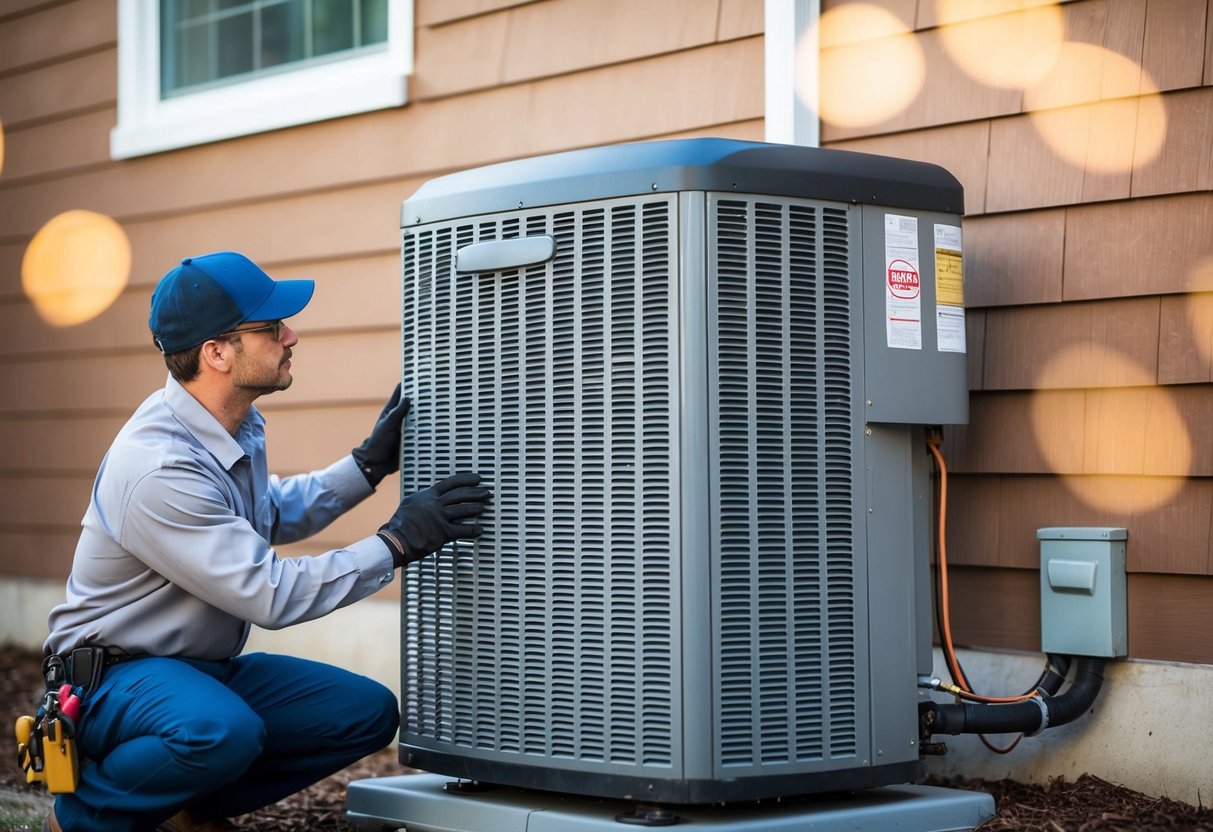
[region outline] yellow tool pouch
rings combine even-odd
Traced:
[[[17,719],[15,728],[18,747],[18,763],[26,775],[27,784],[42,783],[51,794],[74,793],[79,779],[79,768],[74,738],[75,726],[74,721],[60,710],[57,693],[49,692],[36,717],[23,715]]]

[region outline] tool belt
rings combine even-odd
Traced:
[[[81,647],[66,655],[50,655],[42,662],[42,671],[46,686],[46,692],[35,716],[19,716],[16,723],[16,730],[18,766],[25,772],[27,783],[41,783],[53,794],[74,792],[79,781],[79,768],[74,738],[80,722],[82,697],[99,685],[108,667],[137,657],[114,648],[100,647]]]

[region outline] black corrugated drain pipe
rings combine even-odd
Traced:
[[[1079,657],[1075,660],[1074,680],[1062,694],[1053,695],[1046,689],[1041,690],[1044,695],[1020,702],[1005,704],[951,703],[930,702],[923,705],[923,716],[927,733],[948,735],[1021,733],[1031,736],[1047,728],[1069,723],[1085,712],[1095,700],[1102,686],[1105,660],[1100,658]]]

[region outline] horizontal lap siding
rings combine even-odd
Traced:
[[[125,410],[109,414],[52,416],[48,415],[11,416],[5,420],[5,441],[0,449],[0,470],[23,472],[26,476],[85,477],[91,480],[107,448],[128,415]],[[294,469],[277,468],[278,473],[286,474],[298,470],[312,470],[326,466],[348,450],[353,441],[346,435],[350,425],[371,425],[383,406],[377,389],[373,398],[351,397],[336,403],[317,402],[301,398],[281,397],[277,404],[266,398],[262,412],[273,428],[268,438],[269,452],[274,459],[292,459]]]
[[[948,561],[973,567],[994,566],[1035,569],[1040,565],[1036,529],[1051,526],[1099,526],[1122,525],[1130,529],[1131,543],[1127,548],[1128,568],[1131,573],[1187,574],[1208,575],[1211,566],[1209,512],[1213,505],[1213,483],[1203,478],[1176,478],[1165,480],[1167,500],[1154,506],[1159,479],[1150,477],[1081,475],[986,475],[958,474],[949,490]]]
[[[108,163],[108,137],[114,122],[114,111],[110,108],[70,115],[59,120],[12,131],[5,146],[6,162],[4,174],[7,180],[32,179],[46,180],[48,176],[86,169]]]
[[[1213,381],[1213,294],[1199,293],[1162,297],[1160,307],[1160,334],[1158,379],[1161,384],[1198,383]]]
[[[264,266],[280,279],[306,278],[315,280],[317,296],[325,302],[311,305],[291,321],[300,333],[314,334],[369,329],[397,331],[400,317],[391,298],[400,294],[395,274],[399,266],[399,254],[390,249],[381,254],[347,257],[336,260],[312,260],[280,264],[263,259]],[[151,342],[147,328],[148,310],[153,287],[150,283],[129,287],[102,316],[74,327],[53,330],[29,311],[28,304],[16,294],[0,302],[0,331],[7,335],[0,343],[0,362],[7,363],[47,357],[69,357],[103,350],[130,351],[148,358],[159,366],[159,355],[146,351]]]
[[[24,126],[31,123],[54,122],[79,112],[114,108],[116,104],[116,77],[117,54],[116,47],[112,45],[98,52],[91,52],[55,63],[22,70],[15,74],[0,76],[0,115],[6,130]],[[95,153],[97,149],[89,147],[87,151]]]
[[[1128,651],[1135,658],[1208,664],[1213,662],[1213,643],[1206,637],[1213,622],[1213,606],[1208,600],[1213,594],[1213,578],[1205,576],[1151,575],[1129,574],[1128,579]],[[953,598],[952,617],[953,629],[977,645],[991,645],[1027,651],[1038,651],[1040,647],[1039,605],[1040,601],[1039,577],[1036,571],[991,568],[977,569],[961,567],[952,571],[950,584]],[[956,602],[968,598],[980,598],[980,603]]]
[[[924,89],[904,110],[877,124],[861,127],[822,126],[825,145],[936,162],[952,171],[966,187],[965,248],[971,406],[969,425],[946,428],[943,450],[949,462],[948,554],[955,573],[952,583],[953,622],[960,643],[1039,650],[1039,528],[1056,525],[1128,527],[1130,653],[1138,658],[1213,662],[1213,647],[1197,633],[1207,632],[1213,604],[1213,285],[1213,3],[1208,0],[1072,0],[1061,6],[1066,40],[1100,46],[1124,57],[1129,71],[1107,72],[1120,61],[1074,73],[1063,83],[1032,91],[998,90],[974,80],[945,52],[942,24],[956,24],[975,34],[999,24],[998,16],[1023,14],[1020,3],[944,4],[886,0],[877,4],[907,24],[924,55]],[[1074,135],[1092,131],[1085,162],[1066,160],[1043,139],[1037,121]],[[1127,167],[1108,169],[1091,161],[1108,141],[1121,141]],[[1152,156],[1147,156],[1153,111],[1163,113],[1167,127]],[[825,13],[848,2],[826,0]],[[1138,100],[1153,84],[1159,95]],[[861,50],[854,44],[826,48]]]
[[[62,550],[69,563],[80,521],[87,507],[94,471],[86,474],[51,476],[42,473],[0,481],[0,539],[8,541],[11,548],[6,550],[5,566],[9,567],[9,554],[17,552],[36,552],[40,550],[39,539],[45,536],[54,539],[56,547]],[[395,510],[397,497],[391,489],[382,489],[304,544],[293,544],[284,548],[291,552],[322,551],[347,545],[370,535]],[[42,558],[24,558],[22,574],[50,578],[64,576],[63,565],[42,548]],[[13,542],[22,537],[33,538],[23,545]],[[342,447],[337,453],[348,452],[348,447]]]
[[[96,467],[125,416],[166,377],[146,329],[148,300],[158,277],[184,255],[225,248],[246,251],[278,278],[315,278],[317,299],[295,319],[302,340],[294,349],[293,388],[259,403],[270,423],[269,454],[273,471],[291,473],[325,466],[363,438],[400,373],[399,207],[424,181],[450,171],[596,144],[699,135],[762,139],[763,9],[761,0],[582,1],[416,0],[416,59],[408,106],[117,162],[108,157],[108,132],[116,121],[116,6],[114,2],[0,0],[0,121],[6,153],[0,175],[0,386],[18,393],[0,398],[0,501],[0,570],[11,576],[62,578],[66,573]],[[132,246],[130,281],[116,302],[96,319],[63,330],[43,323],[22,293],[21,262],[32,235],[54,216],[71,209],[95,210],[119,221]],[[393,511],[396,486],[393,482],[311,540],[281,548],[286,556],[326,550],[363,537]]]
[[[714,43],[717,38],[717,6],[697,0],[666,0],[660,4],[645,0],[568,0],[521,5],[497,14],[480,16],[439,26],[420,27],[417,42],[418,95],[433,98],[560,75],[573,67],[613,65]],[[591,30],[595,31],[592,39],[552,36],[552,34]],[[465,56],[452,67],[451,55]],[[647,21],[643,28],[635,25],[641,17]]]
[[[749,38],[662,56],[434,101],[417,101],[410,106],[128,161],[49,181],[16,181],[0,189],[0,242],[24,239],[66,206],[84,207],[111,215],[123,223],[164,214],[216,209],[236,201],[259,201],[288,194],[332,191],[381,180],[407,180],[401,199],[430,177],[456,169],[595,144],[636,140],[761,117],[762,39]],[[712,95],[691,94],[709,88]]]
[[[1207,637],[1213,622],[1213,605],[1209,600],[1213,595],[1213,579],[1206,576],[1131,575],[1129,579],[1129,598],[1127,615],[1129,624],[1129,650],[1131,655],[1162,660],[1213,664],[1213,642]]]
[[[1195,477],[1213,476],[1213,439],[1207,430],[1208,390],[1203,386],[1024,391],[972,394],[969,425],[946,428],[949,456],[959,472],[1055,473]]]
[[[117,3],[76,0],[38,10],[28,15],[15,14],[5,19],[0,27],[0,76],[28,67],[52,63],[87,52],[108,48],[114,44],[117,24]]]

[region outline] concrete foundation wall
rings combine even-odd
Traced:
[[[1050,778],[1064,776],[1070,783],[1084,772],[1153,796],[1164,796],[1195,805],[1208,805],[1213,798],[1213,771],[1208,764],[1209,749],[1213,747],[1213,666],[1133,660],[1108,663],[1103,689],[1088,714],[1071,723],[1024,739],[1007,755],[991,753],[975,735],[942,738],[949,748],[947,756],[929,759],[928,772],[942,776],[995,779],[1009,778],[1022,782],[1047,784]],[[1043,666],[1043,656],[961,650],[957,653],[971,684],[978,692],[993,695],[1017,695],[1033,683]],[[946,677],[946,666],[936,650],[935,673]],[[989,737],[997,745],[1006,745],[1015,735]]]

